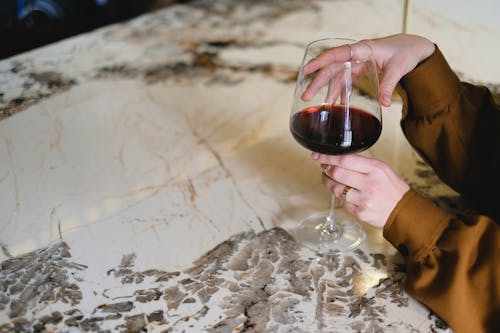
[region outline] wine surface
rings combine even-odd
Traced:
[[[373,145],[378,139],[381,133],[382,127],[381,121],[373,115],[359,108],[351,107],[347,110],[344,105],[334,105],[326,104],[317,106],[310,107],[293,115],[290,121],[290,129],[293,136],[301,145],[310,150],[324,154],[335,155],[344,154],[363,151]]]

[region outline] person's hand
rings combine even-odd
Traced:
[[[377,66],[381,74],[381,78],[378,97],[380,104],[387,107],[390,106],[392,94],[396,86],[400,79],[433,53],[435,49],[435,45],[429,40],[423,37],[415,35],[399,34],[380,38],[361,41],[350,46],[351,48],[344,46],[334,48],[327,50],[304,66],[303,70],[305,74],[312,73],[318,71],[317,78],[311,84],[301,97],[305,100],[312,98],[317,92],[328,80],[328,76],[335,72],[331,69],[336,64],[350,60],[351,55],[354,60],[364,58],[370,53],[370,48]]]
[[[313,160],[322,165],[329,165],[328,176],[323,172],[322,177],[323,183],[328,190],[336,197],[342,200],[345,209],[360,220],[376,227],[383,227],[393,209],[410,187],[401,177],[394,172],[392,168],[385,163],[379,160],[365,157],[361,155],[353,154],[335,156],[312,153]],[[350,188],[342,199],[342,193],[348,185]]]

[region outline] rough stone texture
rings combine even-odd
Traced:
[[[202,256],[185,272],[167,272],[156,269],[134,271],[135,254],[125,254],[117,267],[111,269],[102,276],[102,283],[88,290],[83,277],[86,266],[71,262],[69,248],[64,242],[3,262],[0,274],[2,303],[10,321],[1,324],[0,332],[42,332],[46,330],[66,331],[71,327],[84,331],[100,331],[140,332],[146,329],[161,332],[276,332],[284,329],[288,332],[311,332],[316,330],[374,332],[399,331],[425,332],[430,328],[436,333],[447,328],[430,315],[417,314],[410,306],[411,299],[401,288],[401,282],[404,277],[398,256],[389,258],[379,253],[368,253],[358,250],[351,255],[336,253],[320,258],[303,248],[283,229],[275,228],[258,234],[247,232],[235,235]],[[370,269],[381,269],[389,274],[360,292],[363,279],[370,276]],[[106,296],[111,290],[105,286],[118,285],[123,285],[108,302],[90,306],[97,295]],[[417,322],[398,320],[394,318],[415,318]],[[64,311],[52,311],[56,306]],[[76,280],[71,277],[82,275]]]

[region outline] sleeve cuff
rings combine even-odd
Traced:
[[[414,190],[410,189],[395,207],[383,229],[383,236],[404,256],[411,256],[415,261],[420,261],[424,259],[432,249],[439,238],[448,225],[450,220],[450,215]]]
[[[416,117],[423,117],[431,115],[433,110],[440,106],[447,105],[456,100],[460,92],[460,81],[458,77],[451,68],[443,55],[436,45],[434,53],[401,79],[399,83],[401,87],[406,93],[409,106],[413,111]]]

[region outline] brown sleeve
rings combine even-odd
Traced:
[[[403,101],[403,116],[401,122],[402,129],[409,142],[415,149],[433,168],[441,179],[470,202],[482,213],[492,216],[500,217],[500,206],[497,202],[500,197],[500,179],[497,175],[500,170],[500,155],[497,150],[500,145],[500,112],[489,90],[485,87],[472,85],[461,81],[449,66],[437,46],[435,53],[400,81],[400,90]]]
[[[400,85],[403,102],[403,117],[401,123],[404,133],[414,148],[434,169],[440,178],[476,207],[479,214],[466,223],[438,207],[412,189],[405,195],[395,208],[384,228],[384,235],[407,259],[408,271],[406,286],[409,293],[429,307],[452,327],[455,333],[466,332],[500,332],[500,228],[498,224],[500,213],[500,177],[496,176],[500,169],[500,155],[496,152],[500,144],[500,123],[499,112],[489,91],[485,88],[461,82],[449,66],[437,47],[436,52],[401,80]]]
[[[448,323],[455,333],[500,332],[500,227],[486,216],[477,216],[467,224],[457,219],[421,196],[415,190],[409,190],[394,209],[384,228],[384,237],[406,257],[407,265],[407,276],[405,282],[405,288],[411,295],[434,311],[438,316]]]

